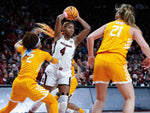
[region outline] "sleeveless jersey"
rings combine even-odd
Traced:
[[[35,80],[36,80],[36,78],[40,69],[40,68],[42,64],[45,60],[50,61],[52,58],[52,56],[47,52],[37,49],[33,49],[30,55],[31,56],[26,56],[21,59],[21,67],[20,71],[18,75],[18,77],[21,76],[23,76],[31,78]],[[27,49],[22,46],[19,46],[17,49],[18,52],[21,53],[21,57],[23,55],[26,50]]]
[[[71,68],[72,63],[72,59],[74,55],[75,49],[75,45],[74,40],[70,38],[70,40],[65,40],[64,36],[61,37],[63,38],[61,38],[53,44],[53,50],[52,48],[53,52],[53,58],[54,56],[57,60],[58,58],[59,63],[58,64],[54,64],[55,66],[63,68],[65,70],[70,70]]]
[[[133,39],[130,33],[130,26],[126,24],[125,24],[123,20],[115,20],[117,21],[113,21],[109,23],[108,24],[104,32],[104,36],[102,42],[102,43],[98,51],[96,52],[99,53],[117,53],[124,57],[125,58],[129,48],[130,48],[130,47],[132,43]]]

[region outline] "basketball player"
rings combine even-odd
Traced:
[[[9,113],[17,106],[18,102],[23,102],[28,96],[31,100],[36,101],[41,101],[47,103],[50,107],[51,111],[48,113],[58,113],[58,103],[56,99],[50,94],[48,90],[47,90],[41,86],[36,82],[36,78],[42,64],[45,60],[49,61],[53,63],[58,63],[58,60],[50,55],[48,52],[43,52],[45,51],[40,50],[41,46],[40,38],[38,38],[38,35],[32,32],[27,32],[24,36],[22,40],[18,41],[14,46],[16,50],[20,53],[21,53],[21,68],[16,79],[14,80],[12,88],[12,91],[9,102],[8,102],[7,106],[0,110],[0,113]]]
[[[67,106],[68,99],[70,86],[71,72],[71,67],[72,59],[74,55],[75,49],[82,40],[87,36],[90,31],[91,28],[90,27],[85,20],[83,20],[79,15],[76,19],[83,27],[84,29],[77,35],[73,37],[72,37],[74,33],[74,24],[70,22],[65,22],[62,27],[62,21],[65,17],[66,16],[63,12],[63,14],[58,15],[56,21],[54,38],[53,49],[53,57],[57,58],[59,61],[59,63],[58,64],[54,64],[50,63],[45,70],[45,74],[44,74],[41,82],[42,86],[49,90],[51,92],[57,81],[58,83],[58,87],[60,92],[60,96],[59,101],[60,99],[59,113],[65,113]],[[37,107],[39,103],[37,103],[31,108],[37,108]],[[49,113],[49,107],[47,104],[47,110]],[[32,113],[32,110],[29,112]]]
[[[81,70],[79,66],[77,64],[73,58],[72,62],[72,66],[71,67],[72,73],[71,82],[69,95],[67,108],[77,111],[80,113],[84,113],[85,111],[74,104],[73,103],[69,103],[69,101],[73,94],[75,90],[78,85],[78,82],[76,77],[79,76],[79,78],[84,79],[82,75],[81,74]],[[35,108],[36,107],[31,108],[30,112],[35,112],[39,107],[42,103],[39,103],[37,107]],[[56,99],[58,100],[60,96],[60,92],[58,91],[55,96]],[[55,90],[58,84],[56,83],[54,87],[52,88]],[[77,74],[75,74],[75,70],[77,70]]]
[[[78,66],[74,59],[72,61],[72,66],[71,67],[72,73],[71,82],[69,96],[68,100],[68,104],[67,108],[71,109],[72,110],[78,111],[80,113],[84,113],[85,111],[81,108],[80,108],[74,104],[69,102],[69,101],[73,94],[75,90],[78,85],[78,82],[76,77],[79,76],[79,78],[83,79],[83,78],[80,67]],[[55,96],[56,99],[58,100],[60,96],[60,92],[57,92]],[[77,70],[77,72],[75,75],[75,70]]]
[[[137,27],[135,23],[135,19],[132,6],[128,4],[123,4],[119,7],[115,9],[117,10],[115,17],[116,20],[104,25],[92,33],[88,36],[88,52],[89,56],[88,61],[88,65],[92,68],[94,64],[93,82],[95,83],[97,97],[92,110],[92,113],[102,113],[102,111],[106,98],[107,92],[107,88],[111,79],[114,84],[115,84],[120,91],[125,100],[124,106],[123,109],[123,113],[134,113],[135,96],[131,78],[127,69],[126,55],[131,45],[133,40],[135,40],[140,46],[142,50],[147,57],[144,63],[145,63],[146,69],[150,64],[150,54],[150,50],[149,46],[143,38],[141,30]],[[102,43],[98,51],[97,50],[97,55],[95,59],[93,53],[94,40],[100,38],[103,37]],[[95,60],[95,65],[94,62],[94,58]]]

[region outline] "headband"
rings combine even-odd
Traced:
[[[27,49],[23,55],[22,58],[27,55],[28,56],[31,54],[32,50],[33,49]],[[40,39],[39,37],[38,40],[38,41],[35,47],[36,48],[37,48],[41,40]]]

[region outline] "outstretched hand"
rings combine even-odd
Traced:
[[[94,67],[94,63],[95,57],[93,56],[89,56],[88,59],[88,68],[92,69]]]
[[[144,69],[146,69],[150,67],[150,58],[145,58],[143,62],[142,62]]]

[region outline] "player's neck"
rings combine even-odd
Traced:
[[[64,36],[65,40],[70,40],[70,37],[66,36]]]

